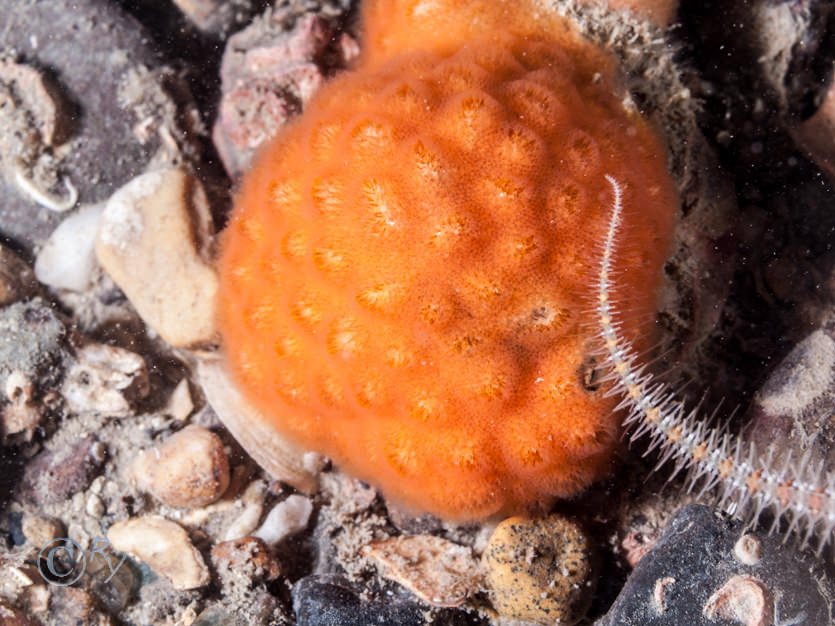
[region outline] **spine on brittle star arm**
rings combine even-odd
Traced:
[[[803,547],[815,536],[819,553],[835,526],[835,477],[825,474],[822,463],[811,468],[806,455],[794,462],[788,457],[778,464],[774,462],[774,449],[763,452],[751,445],[747,446],[725,429],[712,427],[698,415],[698,409],[688,411],[682,402],[661,383],[654,381],[646,366],[639,364],[639,355],[623,335],[613,296],[616,285],[613,276],[616,272],[615,253],[623,219],[622,186],[613,176],[605,175],[614,195],[596,283],[596,305],[597,333],[603,342],[605,359],[612,368],[608,378],[613,384],[613,392],[624,396],[620,407],[629,410],[624,422],[632,441],[645,434],[650,437],[649,451],[661,448],[658,468],[670,461],[674,463],[673,476],[683,470],[687,471],[689,491],[699,484],[702,494],[715,488],[720,495],[720,505],[732,514],[738,514],[749,522],[756,521],[765,510],[774,513],[772,531],[781,519],[787,520],[786,536],[797,530]]]

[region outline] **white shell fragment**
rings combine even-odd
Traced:
[[[164,411],[167,415],[180,422],[185,421],[194,409],[194,403],[191,396],[188,379],[185,376],[177,385],[169,397]]]
[[[223,536],[223,541],[230,541],[249,535],[255,530],[262,515],[266,490],[267,486],[265,482],[260,480],[255,480],[248,485],[241,496],[240,501],[244,507],[242,512],[227,528]]]
[[[141,356],[125,349],[98,343],[89,342],[77,350],[76,359],[67,373],[61,391],[68,409],[75,413],[101,412],[116,417],[126,416],[132,414],[135,403],[149,393],[149,381],[145,362]]]
[[[192,544],[185,530],[175,523],[160,516],[151,515],[139,518],[134,518],[113,525],[106,535],[113,549],[119,552],[126,552],[145,562],[154,572],[169,579],[175,589],[182,590],[193,589],[208,584],[210,580],[209,571],[201,555]]]
[[[454,607],[463,604],[469,595],[478,591],[481,580],[479,566],[470,549],[442,538],[431,535],[414,535],[397,537],[372,543],[363,549],[363,554],[374,561],[383,576],[404,586],[426,603],[441,607]]]
[[[253,535],[261,539],[269,545],[276,545],[284,539],[305,529],[309,521],[312,510],[312,503],[309,498],[298,495],[291,495],[272,509],[261,526]]]
[[[86,290],[90,285],[96,265],[95,244],[98,225],[104,206],[103,204],[84,206],[64,220],[51,234],[36,259],[34,269],[38,281],[51,287],[79,292]]]
[[[250,456],[274,478],[288,484],[305,493],[312,494],[318,489],[318,481],[315,473],[310,471],[304,461],[304,452],[279,435],[263,414],[259,411],[239,392],[226,372],[222,363],[216,360],[202,360],[197,367],[198,379],[209,403],[225,426]]]

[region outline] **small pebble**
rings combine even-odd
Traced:
[[[304,530],[308,524],[313,507],[310,499],[304,496],[294,494],[278,504],[272,509],[262,524],[253,535],[263,540],[269,545],[276,545],[285,538]]]
[[[74,362],[67,372],[61,391],[67,407],[72,412],[81,414],[95,412],[115,417],[124,417],[132,414],[136,404],[149,393],[150,388],[148,374],[145,362],[140,355],[122,348],[93,342],[88,342],[76,351]]]
[[[215,302],[218,280],[211,263],[212,221],[207,198],[199,182],[183,170],[175,168],[161,171],[153,171],[137,177],[115,192],[107,202],[101,221],[96,248],[98,260],[106,271],[123,291],[144,321],[173,347],[207,347],[216,344]]]
[[[397,537],[372,543],[363,549],[363,554],[371,558],[379,567],[383,576],[404,586],[426,603],[440,607],[458,607],[471,595],[478,591],[480,586],[480,575],[478,563],[474,558],[470,549],[442,538],[430,535],[414,535]]]
[[[568,519],[555,514],[545,518],[512,517],[504,520],[496,528],[483,555],[482,562],[493,605],[501,616],[543,624],[559,623],[566,625],[575,624],[583,617],[590,603],[593,590],[594,570],[589,539],[580,526]]]
[[[15,370],[7,377],[4,391],[5,403],[0,403],[0,432],[6,437],[20,433],[24,433],[24,439],[30,441],[35,428],[39,425],[42,415],[39,405],[34,401],[33,392],[33,383],[19,370]]]
[[[87,500],[85,508],[86,513],[91,516],[97,518],[101,517],[105,513],[105,508],[104,504],[99,496],[95,494],[91,494]]]
[[[34,296],[37,292],[38,288],[32,269],[19,257],[11,250],[0,243],[0,307],[8,304]]]
[[[263,540],[256,537],[249,536],[229,541],[225,541],[218,544],[211,550],[212,560],[221,578],[242,576],[254,583],[268,582],[277,579],[281,572],[280,564]]]
[[[81,292],[89,287],[97,264],[95,256],[95,244],[99,221],[104,208],[103,204],[84,206],[61,222],[44,244],[36,259],[34,270],[37,278],[40,282],[54,288]]]
[[[47,449],[37,454],[27,465],[18,488],[18,495],[25,502],[39,505],[63,502],[86,489],[97,473],[101,465],[90,456],[90,449],[96,441],[91,437],[84,437],[55,451]]]
[[[5,626],[39,626],[40,623],[18,611],[13,609],[2,601],[0,601],[0,625]]]
[[[106,459],[107,453],[107,447],[102,441],[95,441],[90,449],[90,455],[94,462],[101,463]],[[99,479],[93,480],[93,487],[95,488],[96,483]],[[99,482],[100,486],[104,481],[103,477],[98,477],[103,479]],[[99,485],[98,490],[102,489]]]
[[[22,596],[23,603],[30,613],[40,614],[46,612],[49,607],[49,600],[50,594],[46,584],[31,584],[24,589]]]
[[[256,11],[261,4],[254,0],[238,0],[231,2],[224,0],[173,0],[176,5],[200,30],[220,35],[230,32],[244,24]]]
[[[240,538],[251,534],[257,527],[263,511],[265,495],[267,487],[265,483],[259,479],[250,483],[245,490],[240,499],[244,506],[244,508],[240,515],[230,524],[223,535],[224,541],[228,541]]]
[[[83,589],[68,586],[52,585],[49,602],[50,626],[75,626],[82,625],[109,626],[113,623],[110,618],[99,610],[94,596]]]
[[[36,516],[25,516],[22,525],[22,531],[28,542],[31,546],[39,550],[44,546],[54,539],[63,536],[64,532],[63,526],[60,521],[53,519]]]
[[[221,497],[229,485],[230,475],[228,459],[222,442],[216,434],[200,426],[190,425],[166,439],[159,447],[141,452],[132,465],[132,472],[139,487],[169,506],[194,508],[210,504]]]
[[[201,555],[193,546],[185,530],[175,523],[160,516],[151,515],[114,524],[106,534],[112,548],[118,552],[126,552],[145,562],[155,573],[168,579],[176,590],[192,589],[206,585],[210,580],[209,571]]]

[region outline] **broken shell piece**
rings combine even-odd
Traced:
[[[124,292],[143,320],[172,346],[189,348],[213,345],[216,340],[215,317],[215,298],[218,280],[210,260],[212,241],[212,220],[206,195],[199,181],[181,169],[174,168],[162,171],[153,171],[134,178],[110,197],[102,215],[95,252],[103,268]]]
[[[132,465],[132,472],[140,488],[152,494],[165,504],[175,507],[201,507],[216,501],[227,489],[230,480],[229,463],[222,442],[218,436],[207,429],[196,425],[190,425],[170,437],[159,447],[141,452]]]
[[[61,391],[69,410],[76,413],[99,412],[119,417],[132,414],[134,404],[149,393],[149,380],[145,363],[140,355],[121,348],[91,342],[82,346],[76,353],[76,360],[67,373]]]
[[[303,530],[308,524],[312,510],[312,504],[309,498],[298,495],[291,495],[272,509],[261,526],[252,536],[262,539],[267,545],[276,545],[284,539]]]
[[[80,292],[88,288],[92,280],[94,270],[97,264],[95,254],[95,242],[99,222],[104,204],[84,206],[64,220],[51,234],[38,255],[35,264],[35,274],[40,282],[54,288],[65,289]]]
[[[194,409],[194,404],[191,396],[188,379],[184,377],[177,385],[169,397],[164,412],[175,420],[182,422],[185,421]]]
[[[78,190],[68,178],[63,179],[66,196],[55,195],[48,190],[41,188],[25,169],[21,163],[16,163],[11,166],[14,173],[14,181],[18,188],[32,200],[41,206],[55,212],[65,212],[73,208],[78,200]]]
[[[228,527],[223,536],[223,541],[231,541],[249,535],[256,529],[262,513],[267,486],[265,482],[260,480],[255,480],[248,485],[241,497],[240,500],[244,507],[243,511]]]
[[[208,401],[226,427],[250,456],[274,478],[288,484],[305,493],[314,493],[318,488],[317,476],[307,468],[304,462],[304,453],[277,433],[266,417],[261,413],[238,391],[221,362],[212,360],[202,360],[198,366],[198,378]]]
[[[455,607],[463,604],[468,597],[479,589],[480,580],[479,567],[469,548],[451,542],[442,538],[430,535],[399,536],[398,537],[372,543],[363,549],[363,554],[373,560],[380,569],[383,576],[404,586],[426,603],[440,607]]]
[[[709,619],[724,619],[736,622],[745,626],[769,626],[774,623],[773,608],[774,603],[771,592],[763,582],[757,578],[749,575],[736,575],[729,580],[709,598],[703,608],[703,615]]]
[[[108,530],[107,537],[114,550],[129,553],[146,563],[154,572],[169,579],[175,589],[182,590],[193,589],[208,584],[210,580],[209,571],[201,555],[192,544],[185,530],[175,523],[160,516],[151,515],[139,518],[134,518],[115,524]]]

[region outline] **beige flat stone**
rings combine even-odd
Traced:
[[[101,265],[124,292],[144,321],[173,347],[210,347],[218,341],[215,323],[215,297],[219,282],[211,263],[212,223],[206,196],[199,182],[183,170],[174,168],[144,174],[135,178],[117,191],[108,201],[101,219],[96,246],[96,254]]]

